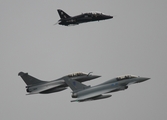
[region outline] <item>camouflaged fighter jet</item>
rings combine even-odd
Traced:
[[[67,77],[71,79],[79,82],[83,82],[88,81],[99,77],[101,76],[95,75],[91,75],[92,72],[91,72],[87,74],[81,72],[77,73],[70,74],[55,80],[51,81],[43,81],[38,79],[34,77],[29,75],[28,73],[20,72],[18,75],[22,78],[27,85],[26,87],[26,91],[30,94],[39,94],[37,93],[45,94],[57,92],[67,89],[68,85],[64,82],[64,77]]]
[[[61,19],[56,23],[54,24],[66,25],[64,26],[73,25],[77,25],[81,23],[96,21],[104,20],[113,18],[113,16],[102,14],[104,13],[97,12],[93,12],[83,13],[79,15],[75,16],[70,16],[62,10],[59,9],[57,10],[59,15]]]
[[[72,98],[76,98],[76,100],[72,100],[71,102],[82,102],[86,101],[102,99],[111,97],[111,95],[107,93],[109,93],[119,91],[127,89],[130,84],[133,84],[143,82],[151,78],[142,77],[131,75],[125,75],[120,77],[114,78],[103,83],[92,87],[90,86],[85,85],[68,77],[65,77],[64,79],[67,84],[72,90]]]

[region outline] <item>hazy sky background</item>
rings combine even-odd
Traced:
[[[67,1],[63,0],[0,0],[0,59],[0,100],[0,120],[56,120],[54,119],[62,120],[120,120],[124,119],[129,120],[165,120],[167,116],[167,67],[167,0],[122,0],[86,0],[82,1],[76,0]],[[126,74],[132,74],[151,78],[150,80],[139,84],[131,85],[127,90],[119,92],[113,93],[111,98],[91,102],[75,103],[71,103],[71,89],[60,92],[46,95],[36,95],[26,96],[25,84],[18,75],[19,71],[27,72],[31,75],[43,80],[52,80],[74,72],[93,72],[98,75],[102,75],[101,78],[84,83],[93,86],[114,77]],[[109,15],[115,15],[113,19],[104,21],[87,23],[69,27],[57,25],[53,26],[60,18],[57,12],[59,8],[63,10],[72,16],[89,11],[99,11]]]

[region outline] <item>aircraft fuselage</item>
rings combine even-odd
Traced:
[[[95,75],[90,75],[90,72],[89,74],[79,73],[70,74],[66,76],[60,78],[52,81],[43,81],[38,79],[31,76],[26,73],[20,72],[19,74],[25,82],[27,84],[26,89],[27,92],[31,94],[38,94],[36,93],[46,94],[50,93],[57,92],[67,89],[68,85],[65,83],[63,78],[68,76],[69,77],[74,80],[78,81],[79,82],[83,82],[88,81],[99,77],[101,76]]]
[[[59,14],[61,19],[58,21],[58,24],[67,26],[70,25],[77,25],[77,24],[89,22],[96,21],[104,20],[113,18],[113,16],[107,15],[97,12],[82,13],[82,14],[75,16],[70,16],[66,13],[63,11],[59,9],[58,8],[58,12]]]
[[[124,90],[128,88],[128,85],[138,83],[143,82],[151,78],[139,77],[134,77],[130,78],[126,77],[128,78],[115,78],[107,81],[101,84],[91,87],[75,92],[73,92],[72,97],[73,98],[78,98],[82,100],[79,102],[90,100],[94,100],[93,98],[101,99],[111,97],[109,96],[105,97],[105,96],[101,94],[100,96],[99,93],[107,93],[119,91]],[[81,99],[83,98],[87,98],[89,96],[94,96],[96,97],[91,97],[87,99]],[[76,101],[75,99],[74,101]]]

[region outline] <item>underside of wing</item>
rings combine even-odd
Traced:
[[[46,84],[39,86],[35,87],[30,93],[29,91],[29,94],[33,94],[44,93],[49,93],[49,91],[53,90],[51,91],[53,91],[54,88],[56,92],[56,88],[58,92],[59,91],[66,89],[67,88],[60,88],[60,86],[64,84],[63,82],[61,83],[52,84],[46,85],[48,84],[44,85]],[[52,92],[50,92],[50,93],[51,93]]]
[[[106,95],[101,95],[93,97],[86,99],[81,99],[73,100],[70,102],[79,102],[92,101],[102,99],[108,98],[112,96],[113,95],[104,94]]]
[[[71,102],[76,101],[84,101],[84,100],[93,98],[97,96],[99,96],[103,94],[107,93],[111,91],[116,90],[122,87],[120,86],[116,86],[118,87],[113,87],[111,88],[98,91],[96,91],[92,93],[89,94],[89,93],[83,96],[79,97],[75,100],[74,100]]]

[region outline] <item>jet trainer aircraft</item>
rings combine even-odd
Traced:
[[[59,9],[57,10],[59,15],[61,19],[56,23],[54,24],[66,25],[64,26],[72,25],[76,25],[82,23],[96,21],[104,20],[113,18],[113,16],[102,14],[104,13],[96,12],[82,13],[82,14],[75,16],[72,17],[70,16],[62,10]]]
[[[28,73],[21,72],[17,75],[21,76],[21,77],[27,85],[26,87],[26,91],[30,94],[39,94],[37,93],[46,94],[56,92],[57,92],[67,89],[68,86],[67,85],[64,81],[64,77],[67,77],[71,79],[79,82],[83,82],[94,79],[99,77],[101,76],[95,75],[91,75],[91,72],[87,74],[83,73],[79,72],[81,73],[76,73],[70,74],[55,80],[51,81],[43,81],[36,78],[32,76],[28,75]]]
[[[138,83],[143,82],[151,78],[142,77],[131,75],[125,75],[120,77],[114,78],[103,83],[92,87],[91,86],[87,86],[77,81],[73,80],[68,77],[64,77],[66,78],[64,79],[67,84],[72,90],[72,98],[76,98],[76,100],[72,100],[71,102],[82,102],[86,101],[102,99],[107,98],[112,96],[106,93],[109,93],[114,92],[127,89],[130,84]]]

